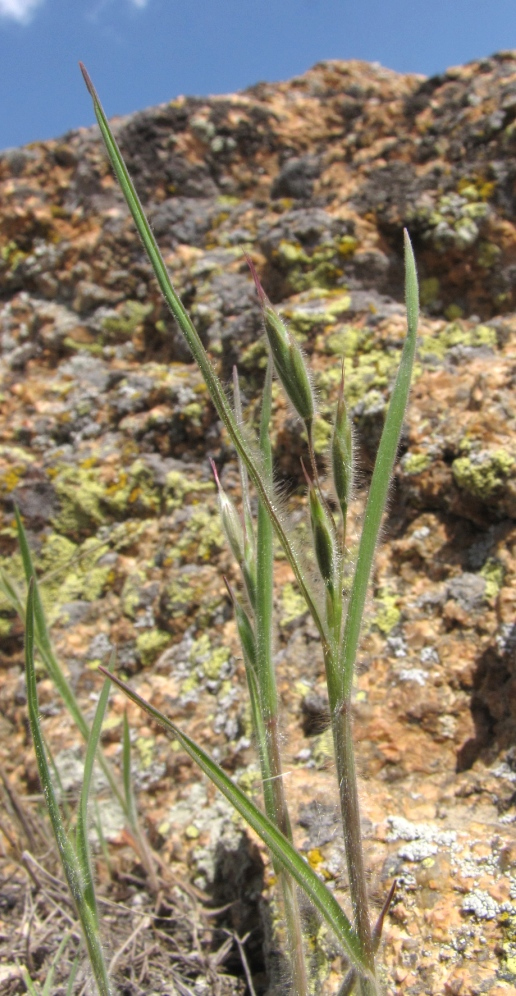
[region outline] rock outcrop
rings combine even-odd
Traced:
[[[385,993],[508,994],[516,984],[516,617],[516,52],[504,52],[426,80],[358,62],[325,62],[286,84],[258,84],[243,93],[210,99],[182,98],[114,122],[116,135],[178,290],[225,381],[237,363],[250,421],[254,418],[266,357],[256,296],[241,250],[251,253],[266,289],[309,355],[322,414],[316,446],[323,465],[343,356],[347,395],[355,423],[362,485],[366,486],[404,336],[402,227],[410,230],[420,270],[422,311],[418,364],[365,625],[355,706],[367,857],[373,897],[380,902],[395,874],[400,884],[384,937]],[[233,619],[221,576],[233,571],[220,528],[208,456],[216,457],[226,489],[238,495],[238,479],[230,446],[159,291],[95,129],[0,154],[0,566],[15,579],[22,576],[13,523],[14,501],[23,514],[41,573],[57,651],[85,705],[100,687],[94,666],[116,647],[119,666],[146,695],[210,748],[249,791],[258,791],[248,709]],[[346,897],[342,849],[328,800],[333,790],[321,656],[285,561],[277,558],[277,659],[296,836],[312,865]],[[230,819],[207,789],[199,800],[194,769],[141,715],[130,710],[138,751],[137,785],[147,790],[143,814],[154,845],[205,890],[217,883],[214,856]],[[3,762],[29,789],[35,781],[24,718],[21,623],[4,602],[0,607]],[[273,435],[276,463],[296,511],[303,505],[299,460],[305,449],[300,428],[278,391],[274,398]],[[57,754],[74,749],[77,740],[50,682],[40,681],[46,736]],[[321,938],[321,991],[336,992],[342,964],[329,939]],[[115,757],[121,737],[123,701],[115,695],[108,736]],[[355,530],[365,494],[356,487]]]

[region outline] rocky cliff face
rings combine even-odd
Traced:
[[[361,483],[366,484],[404,334],[401,229],[409,228],[418,260],[423,310],[418,366],[364,633],[356,711],[371,892],[380,900],[395,873],[401,882],[385,938],[386,993],[499,993],[512,991],[516,980],[516,853],[511,839],[516,781],[516,349],[516,53],[506,52],[430,79],[399,75],[372,64],[328,62],[285,84],[260,84],[240,94],[208,99],[183,98],[115,122],[115,132],[182,299],[226,380],[236,362],[252,420],[265,362],[258,305],[241,249],[252,254],[267,292],[302,340],[312,363],[322,413],[330,418],[344,356],[347,390],[360,444]],[[120,668],[251,787],[253,778],[248,714],[232,617],[220,575],[232,570],[220,530],[207,456],[217,457],[227,490],[239,490],[232,453],[160,294],[101,146],[96,127],[0,155],[0,563],[11,576],[22,575],[13,529],[13,501],[19,503],[41,568],[58,651],[84,701],[99,688],[94,666],[116,645]],[[277,560],[278,663],[298,838],[309,859],[336,888],[345,890],[341,848],[326,801],[332,782],[324,723],[322,660],[283,560]],[[181,756],[135,712],[131,719],[139,734],[138,784],[153,789],[144,806],[149,833],[168,859],[187,863],[202,887],[215,884],[213,826],[223,835],[224,816]],[[35,773],[23,726],[20,623],[4,603],[0,607],[5,762],[30,789]],[[278,393],[274,402],[274,446],[278,470],[299,507],[300,429]],[[53,688],[41,682],[48,740],[64,761],[76,747]],[[336,992],[340,960],[326,943],[324,992]],[[115,755],[120,741],[122,703],[117,697],[109,735]],[[317,447],[323,461],[330,421],[321,423]],[[363,494],[357,489],[355,516],[360,517]]]

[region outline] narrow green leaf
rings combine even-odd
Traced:
[[[14,508],[21,556],[27,585],[29,584],[31,578],[37,578],[27,537],[18,508],[15,503]],[[44,648],[51,654],[52,652],[51,644],[42,603],[39,591],[39,588],[35,581],[34,586],[34,614],[35,626],[39,641]]]
[[[25,626],[25,661],[29,718],[40,778],[45,798],[46,805],[66,879],[79,916],[89,954],[90,962],[100,996],[112,996],[99,937],[98,926],[84,895],[84,884],[78,859],[70,840],[66,833],[55,794],[48,765],[40,723],[34,662],[35,605],[34,594],[34,579],[30,577],[28,589],[27,606]]]
[[[79,867],[76,856],[67,837],[54,790],[47,760],[40,722],[34,662],[34,586],[31,578],[29,584],[25,633],[25,660],[27,691],[27,699],[31,732],[35,750],[39,774],[52,827],[69,887],[75,902],[79,907],[82,896],[82,885]]]
[[[66,947],[73,936],[70,931],[62,940],[52,960],[45,982],[42,993],[42,996],[52,996],[53,979],[54,979],[55,970]]]
[[[102,821],[98,801],[95,797],[94,801],[95,815],[95,828],[103,856],[109,873],[109,877],[112,878],[113,870],[107,842],[103,832]]]
[[[134,825],[137,819],[136,806],[132,785],[131,762],[131,751],[130,732],[127,714],[125,710],[123,720],[123,754],[122,758],[123,772],[123,779],[126,807],[130,815],[131,824]]]
[[[106,679],[103,685],[97,705],[86,752],[83,779],[76,830],[76,842],[77,854],[84,884],[84,897],[90,908],[94,917],[98,921],[97,908],[88,837],[88,826],[87,809],[95,757],[98,747],[102,726],[110,691],[110,682]]]
[[[249,483],[247,469],[240,455],[237,454],[241,484],[245,528],[246,534],[246,541],[253,544],[253,526],[249,488]],[[240,387],[236,365],[233,369],[233,394],[236,419],[239,426],[243,426],[243,418]]]
[[[34,596],[35,630],[34,635],[35,644],[45,667],[82,736],[87,743],[89,739],[90,730],[75,696],[54,653],[50,637],[31,554],[24,526],[18,510],[15,506],[18,537],[27,584],[33,578]],[[1,576],[1,587],[24,622],[25,614],[21,600],[14,586],[2,571]],[[124,799],[112,769],[105,757],[101,754],[98,760],[115,796],[123,809],[125,808]]]
[[[263,502],[259,499],[258,508],[257,541],[257,575],[256,622],[257,674],[262,714],[266,724],[278,714],[278,697],[272,655],[273,585],[273,533],[271,523]],[[269,429],[270,425],[272,402],[272,362],[269,357],[262,397],[260,424],[260,448],[263,460],[265,473],[272,479],[272,454]]]
[[[29,973],[26,966],[21,965],[17,965],[20,969],[24,983],[30,996],[39,996]]]
[[[124,682],[104,669],[98,668],[108,677],[130,698],[170,732],[181,744],[184,749],[266,844],[278,862],[296,881],[319,911],[329,927],[333,930],[353,964],[362,975],[369,977],[369,972],[364,963],[360,943],[348,919],[331,892],[278,829],[203,750],[162,713],[143,699]]]
[[[76,699],[53,652],[44,610],[32,557],[25,529],[18,509],[15,505],[15,514],[19,544],[27,586],[33,578],[33,600],[34,606],[35,640],[38,650],[51,678],[58,690],[81,733],[84,739],[88,740],[90,732]]]
[[[0,569],[0,589],[11,606],[11,607],[15,609],[22,619],[24,618],[24,608],[20,597],[14,585],[3,569]]]
[[[75,979],[78,970],[79,964],[79,960],[77,956],[73,962],[69,980],[66,992],[66,996],[72,996]]]
[[[267,510],[322,639],[325,644],[327,639],[324,625],[311,592],[308,587],[296,552],[290,543],[276,510],[273,497],[260,467],[253,458],[252,449],[237,423],[223,387],[212,366],[198,334],[174,288],[157,244],[95,89],[84,66],[80,63],[81,71],[92,100],[97,119],[111,163],[154,271],[157,280],[164,297],[198,365],[218,414],[229,434],[237,453],[242,460],[257,491]]]
[[[405,257],[405,274],[407,321],[408,331],[379,446],[366,508],[356,567],[352,585],[345,624],[339,673],[336,685],[330,691],[330,704],[334,709],[339,701],[346,701],[350,696],[363,613],[376,545],[385,508],[409,393],[417,340],[418,316],[418,292],[416,266],[408,232],[404,232]]]

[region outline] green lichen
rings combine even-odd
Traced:
[[[141,736],[136,739],[135,744],[136,749],[139,755],[140,764],[142,769],[148,769],[152,764],[155,747],[155,739]]]
[[[425,453],[412,453],[408,452],[401,461],[404,472],[410,475],[416,475],[422,473],[431,464],[431,459],[429,455]]]
[[[411,216],[423,230],[423,239],[429,242],[439,250],[443,250],[451,246],[463,250],[467,249],[477,241],[480,235],[481,222],[489,215],[489,206],[480,196],[480,187],[468,183],[458,192],[443,194],[434,206],[419,203],[412,212]]]
[[[201,637],[194,641],[190,650],[189,659],[192,666],[197,669],[197,673],[201,672],[208,680],[215,681],[219,680],[224,667],[228,662],[230,655],[229,650],[225,647],[213,647],[207,634],[202,634]]]
[[[286,322],[292,334],[299,340],[304,340],[312,334],[314,330],[327,325],[335,324],[336,320],[333,316],[326,316],[320,311],[297,308],[295,309],[283,309],[282,316]]]
[[[210,561],[215,553],[220,552],[225,546],[225,540],[217,509],[195,508],[189,518],[182,532],[176,548],[186,562],[199,561]]]
[[[120,598],[120,602],[123,614],[130,619],[135,619],[137,611],[140,605],[141,595],[141,590],[146,580],[146,574],[144,570],[140,568],[135,568],[127,577],[122,590]]]
[[[325,345],[327,352],[339,356],[352,357],[362,350],[371,334],[362,329],[349,325],[345,325],[342,329],[330,335],[326,340]]]
[[[191,675],[182,682],[180,690],[182,695],[187,695],[191,693],[196,690],[199,684],[199,680],[196,673],[192,673]]]
[[[497,245],[488,241],[482,241],[479,245],[477,256],[477,261],[479,266],[485,269],[491,269],[497,262],[501,253],[501,248]]]
[[[342,276],[343,272],[341,266],[343,260],[354,253],[356,246],[356,240],[349,236],[320,243],[308,252],[300,244],[282,240],[273,254],[273,258],[277,267],[287,275],[290,286],[294,292],[299,293],[311,288],[324,288],[333,287]]]
[[[505,574],[505,568],[501,561],[494,558],[489,558],[482,568],[479,573],[486,580],[485,596],[489,599],[493,599],[497,597],[503,585]]]
[[[419,352],[422,357],[433,357],[443,360],[447,352],[455,346],[460,345],[467,347],[477,347],[486,346],[490,348],[496,348],[497,344],[496,330],[484,324],[477,325],[470,329],[466,329],[460,321],[452,321],[439,333],[425,334],[424,329],[419,347]]]
[[[187,615],[192,605],[196,599],[195,589],[192,585],[188,576],[181,574],[176,577],[166,586],[163,599],[166,606],[166,612],[167,618],[174,619]]]
[[[253,766],[248,766],[238,777],[238,784],[240,788],[249,798],[253,798],[260,793],[261,787],[261,775],[259,769]]]
[[[241,360],[238,367],[248,373],[253,373],[266,368],[268,360],[268,353],[267,346],[264,339],[260,338],[252,343],[243,350]]]
[[[289,268],[293,265],[301,263],[309,264],[309,258],[299,243],[290,243],[286,240],[282,240],[279,245],[275,255],[280,262],[286,264]]]
[[[10,240],[0,248],[0,257],[11,271],[14,271],[22,261],[26,258],[28,254],[20,249],[14,240]]]
[[[15,489],[25,474],[27,469],[25,466],[19,464],[15,464],[5,468],[0,471],[0,492],[9,494]]]
[[[308,296],[304,295],[306,302],[293,308],[284,308],[282,314],[293,334],[301,338],[309,337],[315,329],[322,327],[326,330],[337,323],[337,318],[349,310],[351,299],[349,294],[343,294],[339,292],[337,297],[321,300],[318,293],[315,299],[312,291]],[[315,300],[311,306],[310,300]]]
[[[332,432],[332,426],[323,418],[318,418],[315,422],[313,428],[313,442],[315,454],[324,454],[328,448],[329,442]]]
[[[191,480],[179,472],[174,470],[167,474],[165,483],[164,494],[166,511],[169,512],[176,508],[182,507],[185,503],[186,499],[193,495],[214,492],[215,486],[212,481],[203,482]]]
[[[515,461],[506,451],[501,449],[494,451],[484,451],[472,455],[457,458],[452,465],[454,479],[459,488],[482,500],[487,501],[503,488],[507,478],[514,467]]]
[[[229,651],[225,648],[219,647],[214,650],[203,666],[204,673],[207,679],[212,680],[218,680],[224,665],[229,661]]]
[[[101,503],[105,493],[105,489],[98,480],[98,474],[89,468],[65,466],[54,478],[53,485],[60,502],[60,510],[53,523],[57,531],[68,536],[74,536],[101,524],[104,519]]]
[[[334,746],[333,743],[333,736],[331,727],[329,727],[316,737],[312,750],[312,755],[315,762],[318,767],[326,764],[328,760],[333,757]]]
[[[280,626],[286,626],[300,620],[307,610],[305,601],[302,596],[292,584],[289,582],[284,585],[281,593]]]
[[[500,924],[504,932],[504,940],[502,944],[502,948],[505,970],[516,977],[516,917],[505,911],[501,915],[499,919]]]
[[[140,459],[136,459],[127,470],[121,469],[115,481],[105,488],[103,495],[103,502],[111,514],[117,517],[125,513],[133,513],[137,508],[138,514],[145,513],[151,515],[159,512],[160,502],[160,496],[151,469]]]
[[[233,195],[219,195],[216,199],[216,203],[222,207],[234,207],[238,206],[241,202],[241,198]]]
[[[110,519],[143,514],[154,515],[160,510],[160,494],[154,480],[152,472],[141,459],[135,459],[128,469],[121,467],[109,483],[102,481],[97,467],[89,460],[78,466],[57,467],[54,472],[53,484],[60,501],[60,510],[54,521],[57,531],[73,538],[91,530]]]
[[[346,402],[350,408],[367,398],[368,408],[383,402],[383,391],[394,381],[400,358],[400,349],[392,349],[378,348],[370,332],[366,333],[349,327],[331,336],[328,341],[330,351],[345,357]],[[340,366],[319,373],[316,379],[316,387],[321,400],[328,401],[335,396],[341,377]]]
[[[341,238],[337,243],[337,247],[339,254],[345,257],[353,255],[355,252],[359,241],[353,236],[347,235]]]
[[[170,642],[170,634],[154,629],[140,633],[136,640],[136,649],[141,662],[144,666],[148,666],[152,664],[163,651]]]
[[[457,186],[457,192],[471,202],[482,201],[487,201],[492,197],[496,186],[495,182],[486,180],[485,178],[479,176],[475,177],[462,177]]]
[[[447,306],[444,313],[446,318],[450,321],[455,321],[463,317],[464,313],[463,308],[459,305],[455,303],[451,303],[451,304]]]
[[[376,611],[372,621],[373,625],[382,633],[386,636],[397,626],[401,618],[401,613],[397,606],[398,596],[387,589],[380,589],[376,595],[374,602]]]
[[[191,402],[182,408],[181,417],[184,420],[188,420],[197,427],[200,427],[204,409],[198,402]]]
[[[93,356],[103,356],[103,345],[97,342],[87,342],[74,339],[70,336],[66,336],[63,341],[63,345],[69,350],[73,352],[79,352],[86,353]]]
[[[102,320],[102,330],[106,339],[113,341],[123,341],[131,337],[152,311],[153,306],[149,304],[144,304],[135,300],[126,300],[116,314],[107,316]]]
[[[10,635],[13,623],[13,619],[9,619],[4,617],[5,616],[0,616],[0,638],[6,638]]]
[[[62,605],[77,600],[92,602],[101,597],[109,583],[112,570],[109,565],[103,565],[99,562],[109,549],[107,545],[101,544],[92,536],[79,545],[72,542],[64,536],[54,532],[45,536],[38,554],[38,566],[41,572],[40,583],[41,593],[44,605],[53,617]]]

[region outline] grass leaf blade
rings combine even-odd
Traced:
[[[88,830],[87,809],[94,764],[110,690],[110,682],[106,679],[103,685],[96,709],[86,752],[83,777],[76,832],[76,841],[77,855],[84,882],[84,896],[90,907],[95,918],[97,919],[97,911],[88,837]]]
[[[85,900],[83,879],[78,859],[64,826],[55,794],[48,765],[40,723],[34,662],[34,641],[35,625],[34,582],[32,577],[29,582],[25,628],[25,661],[29,718],[40,778],[52,827],[66,879],[78,912],[85,938],[91,965],[100,996],[112,996],[100,942],[97,923],[88,904]]]
[[[278,829],[202,749],[157,709],[143,699],[124,682],[104,669],[100,668],[127,696],[172,733],[186,751],[270,849],[280,865],[292,876],[317,908],[344,948],[348,956],[361,975],[370,976],[364,963],[360,943],[348,919],[331,892]]]
[[[342,701],[346,701],[350,695],[363,613],[376,546],[386,503],[409,393],[417,340],[418,314],[418,292],[416,266],[408,233],[405,231],[405,269],[407,320],[408,330],[397,375],[389,405],[375,463],[366,509],[344,630],[339,680],[341,684],[340,694]]]
[[[238,425],[222,385],[213,368],[198,334],[174,288],[157,244],[95,89],[84,66],[80,63],[81,72],[93,101],[95,113],[111,163],[148,256],[163,295],[182,332],[194,358],[198,365],[218,414],[229,433],[238,455],[244,463],[251,479],[265,505],[313,618],[324,642],[328,639],[325,627],[313,597],[307,585],[299,559],[286,534],[277,512],[269,489],[264,482],[261,470],[253,458],[248,443]]]
[[[28,592],[25,637],[25,660],[28,710],[31,732],[34,745],[39,774],[52,827],[71,893],[76,903],[81,901],[81,879],[76,856],[67,837],[54,790],[47,760],[40,722],[34,662],[34,586],[31,579]]]
[[[129,725],[126,711],[125,710],[123,720],[123,758],[122,758],[124,790],[127,810],[131,815],[133,823],[136,819],[136,808],[132,786],[131,769],[131,749]]]

